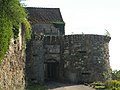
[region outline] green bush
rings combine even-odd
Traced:
[[[112,71],[112,79],[115,80],[120,80],[120,70],[116,70]]]
[[[27,20],[27,14],[25,10],[21,5],[19,1],[20,0],[0,0],[0,63],[1,63],[3,59],[6,52],[7,52],[10,42],[10,41],[12,37],[16,38],[18,37],[19,29],[21,25],[22,22],[25,26],[25,31],[24,29],[26,39],[30,39],[31,33],[31,28],[29,22]]]
[[[120,81],[114,80],[110,80],[112,81],[106,81],[105,84],[105,88],[109,90],[120,90]]]
[[[111,80],[109,80],[105,82],[105,88],[110,89],[112,88],[112,84]]]
[[[104,83],[100,82],[94,82],[90,84],[90,87],[92,87],[96,89],[104,89],[105,87]]]

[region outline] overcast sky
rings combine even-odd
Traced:
[[[111,39],[112,38],[109,45],[110,51],[110,63],[113,70],[117,69],[120,70],[120,56],[119,58],[120,52],[119,53],[120,47],[120,40],[119,42],[120,36],[120,32],[119,34],[120,26],[120,0],[27,0],[25,3],[30,7],[41,7],[60,8],[62,15],[63,19],[65,22],[66,23],[65,28],[66,34],[72,34],[72,32],[75,34],[81,34],[82,32],[85,34],[104,34],[106,33],[105,29],[107,29],[111,35]]]

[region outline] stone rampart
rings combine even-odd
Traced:
[[[110,79],[111,77],[110,73],[111,73],[109,61],[109,48],[108,44],[111,38],[108,36],[100,35],[84,34],[86,35],[83,34],[79,35],[65,35],[64,38],[64,45],[63,43],[64,48],[63,59],[65,63],[64,62],[65,72],[66,78],[73,82],[89,82],[100,81],[104,81]]]
[[[28,59],[26,64],[27,66],[27,73],[29,81],[34,83],[42,83],[47,79],[55,79],[77,83],[86,83],[98,81],[103,81],[107,80],[111,78],[111,73],[109,61],[109,45],[108,45],[111,38],[109,36],[99,35],[88,34],[72,35],[39,35],[42,33],[38,33],[36,34],[38,35],[34,34],[30,45],[31,45],[27,52]]]
[[[0,88],[3,90],[24,90],[25,86],[25,47],[23,47],[23,46],[22,42],[20,43],[20,40],[22,39],[20,36],[19,38],[15,40],[13,38],[10,44],[8,52],[6,54],[4,59],[0,65]],[[22,45],[19,45],[21,44],[22,44]]]

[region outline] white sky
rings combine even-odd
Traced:
[[[65,22],[66,23],[65,28],[66,34],[72,34],[72,32],[75,34],[81,34],[82,32],[85,34],[91,33],[92,34],[105,34],[105,29],[107,29],[111,35],[111,39],[112,38],[109,45],[110,51],[110,63],[113,70],[117,69],[120,70],[120,62],[119,58],[120,52],[119,54],[120,46],[120,40],[119,42],[120,34],[119,32],[120,28],[120,0],[27,0],[26,2],[27,6],[34,7],[41,7],[60,8],[62,15],[63,19]]]

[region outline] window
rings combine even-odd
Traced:
[[[90,75],[90,72],[83,72],[80,74],[85,75]]]
[[[84,53],[84,54],[88,52],[84,51],[77,51],[80,53]]]

